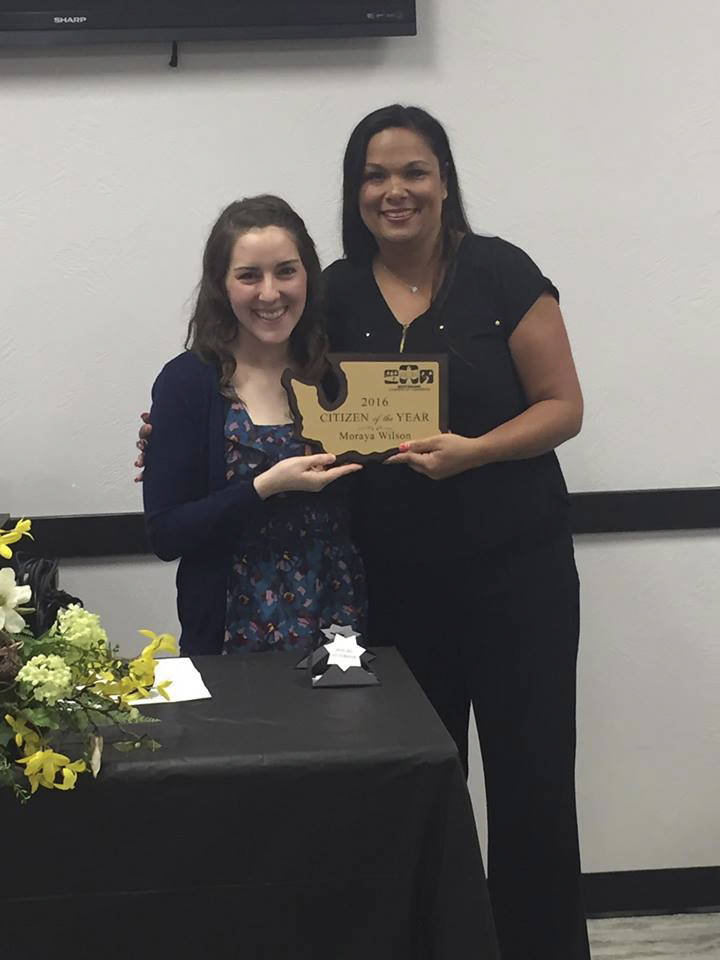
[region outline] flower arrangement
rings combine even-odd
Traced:
[[[169,634],[158,635],[149,630],[138,631],[150,641],[135,660],[121,659],[110,645],[97,615],[74,603],[59,611],[51,627],[36,637],[29,629],[23,616],[34,611],[25,605],[31,601],[31,586],[17,584],[13,567],[0,568],[0,787],[10,788],[21,801],[27,800],[39,787],[66,791],[75,788],[78,774],[89,771],[96,777],[100,768],[103,745],[102,727],[110,725],[120,729],[124,738],[113,744],[117,749],[130,750],[144,746],[157,750],[161,744],[145,735],[139,736],[126,730],[124,725],[153,721],[141,715],[132,702],[156,691],[166,698],[168,681],[155,686],[155,654],[161,651],[177,653],[175,638]],[[7,560],[12,557],[11,545],[30,534],[31,521],[22,519],[10,530],[0,529],[0,556]],[[86,744],[82,755],[74,760],[56,748],[57,741],[74,736]]]

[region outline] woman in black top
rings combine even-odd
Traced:
[[[343,233],[345,257],[325,270],[330,347],[337,351],[447,354],[449,361],[449,434],[406,445],[386,464],[367,467],[359,477],[357,533],[366,564],[369,595],[369,644],[397,644],[457,744],[465,766],[470,702],[477,718],[488,800],[489,882],[503,960],[587,960],[589,953],[581,896],[574,781],[575,737],[575,676],[579,626],[578,585],[568,521],[567,489],[553,448],[578,433],[582,418],[582,399],[560,310],[557,290],[525,253],[500,238],[473,235],[464,215],[453,157],[443,127],[424,111],[395,105],[369,114],[351,134],[344,162]]]
[[[488,878],[503,960],[590,960],[581,896],[574,781],[576,664],[579,628],[578,585],[569,526],[567,490],[553,449],[580,431],[582,400],[555,288],[525,253],[499,238],[473,235],[464,213],[452,154],[443,126],[422,110],[394,105],[369,114],[351,134],[344,162],[343,237],[345,256],[324,271],[331,349],[350,352],[444,353],[449,357],[449,434],[410,444],[386,464],[367,466],[358,476],[357,535],[365,560],[369,594],[368,643],[397,645],[457,744],[466,770],[469,706],[472,701],[482,749],[488,808]]]

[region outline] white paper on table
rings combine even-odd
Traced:
[[[169,697],[169,702],[174,702],[211,698],[211,694],[207,689],[199,672],[190,658],[183,657],[163,658],[157,660],[155,672],[155,685],[170,679],[170,685],[166,688],[166,692]],[[131,706],[168,702],[161,694],[153,691],[149,697],[132,701]]]

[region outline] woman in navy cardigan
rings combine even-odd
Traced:
[[[349,532],[344,483],[329,485],[362,467],[355,464],[334,467],[332,454],[315,454],[295,438],[281,375],[288,366],[304,377],[321,372],[326,348],[320,301],[320,264],[302,219],[281,199],[265,195],[231,204],[219,217],[207,241],[197,302],[189,325],[185,351],[165,365],[154,385],[152,410],[153,438],[145,457],[144,508],[151,545],[161,560],[180,559],[177,581],[181,649],[184,655],[292,650],[305,654],[319,630],[335,622],[361,630],[365,613],[365,585],[362,564]]]

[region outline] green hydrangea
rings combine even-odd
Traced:
[[[60,699],[67,698],[72,690],[72,678],[70,669],[62,657],[54,654],[49,655],[39,654],[29,660],[17,674],[17,680],[31,689],[33,697],[37,700],[52,706]]]
[[[93,660],[102,656],[108,648],[108,638],[106,632],[102,627],[98,615],[86,610],[78,604],[71,604],[65,609],[59,611],[55,626],[55,633],[61,636],[67,648],[65,652],[66,658],[71,664],[85,658]]]

